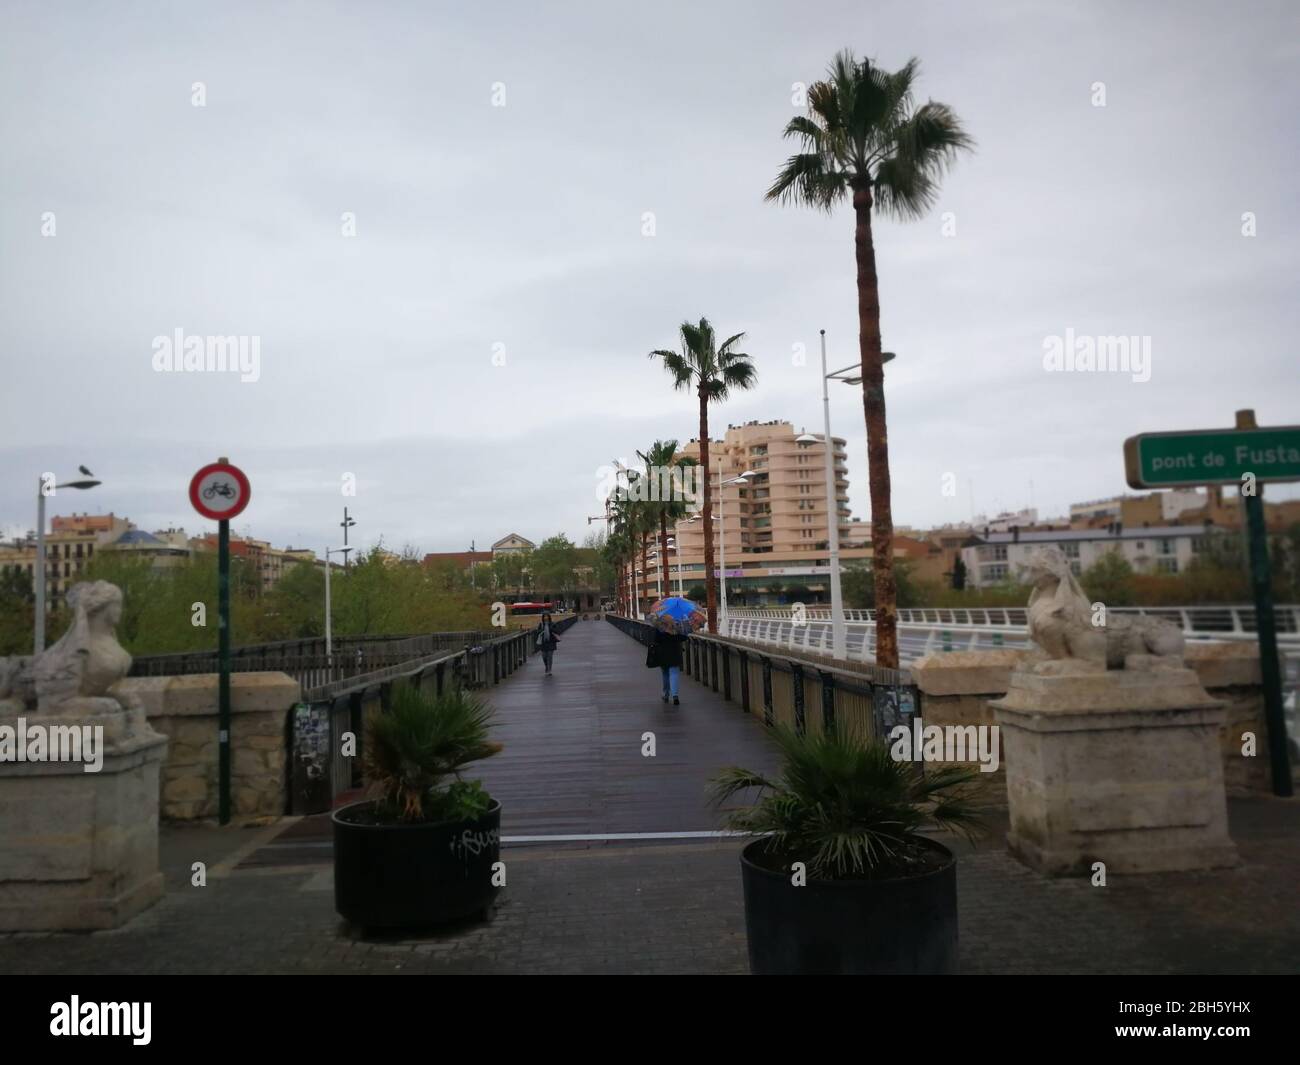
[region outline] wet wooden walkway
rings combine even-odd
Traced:
[[[502,834],[508,836],[706,831],[720,828],[717,813],[706,803],[706,785],[722,766],[736,764],[768,771],[776,761],[762,722],[688,677],[680,679],[681,706],[662,703],[660,671],[645,668],[645,648],[604,621],[579,621],[562,636],[550,679],[545,676],[540,654],[506,682],[488,693],[496,712],[495,736],[506,748],[481,766],[485,787],[503,803]],[[654,733],[655,753],[651,758],[642,754],[646,733]]]
[[[733,764],[768,771],[776,767],[775,753],[762,722],[688,677],[680,678],[681,706],[662,703],[659,671],[645,668],[645,647],[604,621],[580,621],[562,635],[550,679],[538,654],[512,676],[484,693],[496,710],[493,737],[504,744],[504,751],[470,769],[503,804],[502,833],[509,845],[520,837],[546,837],[537,843],[574,847],[631,844],[636,841],[602,840],[569,843],[553,837],[708,832],[722,828],[717,812],[707,803],[706,785],[722,766]],[[328,813],[299,820],[242,862],[243,867],[318,863],[332,861],[332,832]],[[647,732],[654,734],[655,756],[643,756]]]

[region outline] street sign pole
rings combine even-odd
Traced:
[[[1280,661],[1278,652],[1265,512],[1262,496],[1264,486],[1256,484],[1254,493],[1244,497],[1248,528],[1251,578],[1255,608],[1273,793],[1281,798],[1293,795],[1293,787],[1282,698]],[[1237,411],[1237,429],[1255,429],[1256,425],[1253,410]]]
[[[1273,794],[1284,798],[1294,794],[1281,689],[1281,676],[1272,593],[1265,510],[1262,498],[1263,482],[1300,481],[1300,426],[1259,428],[1253,410],[1238,410],[1234,429],[1148,433],[1129,438],[1124,445],[1127,483],[1133,488],[1165,488],[1231,484],[1239,488],[1246,515],[1249,553]]]
[[[1280,663],[1278,651],[1265,518],[1261,487],[1257,487],[1257,494],[1245,497],[1249,534],[1249,555],[1260,652],[1260,662],[1268,737],[1273,793],[1280,797],[1290,797],[1293,791],[1282,696]]]
[[[218,565],[219,619],[219,824],[226,825],[230,822],[231,790],[231,745],[230,652],[230,594],[229,521],[223,518],[219,523]]]
[[[223,457],[197,471],[191,480],[189,490],[191,504],[202,516],[218,522],[218,818],[221,825],[229,824],[231,817],[231,742],[232,722],[230,674],[231,670],[230,565],[230,519],[243,512],[251,496],[251,487],[245,474]]]

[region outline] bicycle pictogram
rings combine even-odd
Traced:
[[[212,499],[219,495],[224,498],[233,499],[237,496],[236,487],[228,482],[216,481],[202,490],[202,495],[204,499]]]

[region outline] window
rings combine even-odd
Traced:
[[[1068,542],[1062,545],[1063,553],[1067,559],[1078,559],[1080,556],[1080,545],[1076,542]]]
[[[1001,581],[1006,579],[1008,575],[1008,566],[1004,564],[997,563],[993,564],[988,564],[983,567],[983,579],[987,581]]]
[[[1172,556],[1166,556],[1156,558],[1156,567],[1158,573],[1174,574],[1178,574],[1178,561],[1176,557]]]
[[[1159,555],[1175,555],[1175,544],[1173,539],[1166,538],[1157,541],[1157,551]]]
[[[1007,558],[1007,545],[999,544],[997,545],[993,545],[993,558],[998,561],[1005,561]]]
[[[1082,567],[1080,561],[1074,560],[1069,563],[1071,573],[1075,576],[1078,577],[1082,575]]]

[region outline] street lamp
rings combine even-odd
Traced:
[[[675,543],[677,551],[678,597],[684,597],[683,582],[683,573],[682,550],[680,540],[680,529],[683,524],[689,525],[701,520],[701,516],[697,514],[689,518],[678,519],[675,525]]]
[[[846,626],[843,605],[840,569],[838,497],[835,487],[835,464],[834,445],[830,427],[828,382],[833,379],[849,385],[860,385],[862,380],[860,362],[830,373],[827,373],[825,329],[820,332],[823,390],[824,438],[826,453],[826,498],[828,510],[828,540],[830,552],[831,615],[832,627],[832,655],[836,658],[846,658]],[[805,432],[795,439],[800,443],[816,443],[818,438]],[[886,351],[882,356],[882,363],[892,360],[896,354]]]
[[[343,554],[346,566],[348,552],[352,551],[351,547],[333,548],[326,547],[325,552],[325,637],[326,643],[327,665],[332,667],[332,616],[330,566],[330,557],[334,554]]]
[[[39,656],[45,649],[46,575],[45,524],[45,501],[47,490],[52,495],[58,487],[84,490],[98,486],[101,481],[92,479],[60,483],[50,475],[41,475],[38,486],[37,556],[36,561],[34,639],[34,653]],[[93,477],[84,465],[79,470],[89,477]]]
[[[729,634],[726,587],[725,543],[725,501],[721,489],[727,485],[747,483],[749,478],[755,475],[752,470],[748,470],[734,478],[720,481],[718,485],[719,535],[720,608],[719,634],[725,636]]]

